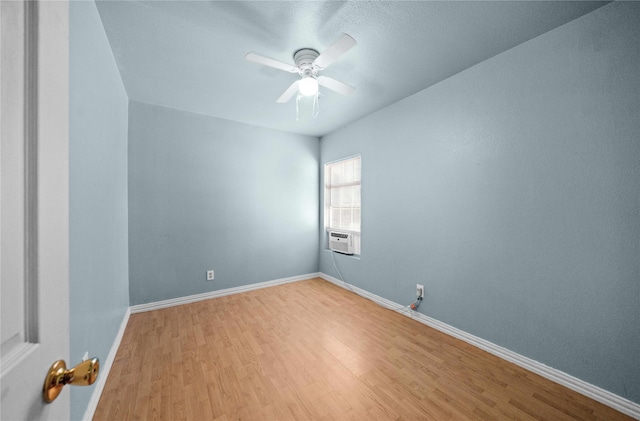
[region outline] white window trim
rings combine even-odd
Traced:
[[[358,185],[362,187],[362,156],[357,154],[324,163],[323,170],[323,202],[324,224],[325,232],[334,231],[338,231],[355,234],[357,247],[354,256],[358,257],[361,255],[362,219],[360,221],[360,231],[338,228],[333,228],[329,227],[330,221],[330,207],[327,203],[327,193],[330,193],[331,187],[346,187]],[[360,181],[334,185],[327,182],[327,167],[340,162],[356,159],[357,157],[360,161]],[[362,188],[360,190],[360,213],[362,209]],[[328,249],[328,234],[326,248]]]

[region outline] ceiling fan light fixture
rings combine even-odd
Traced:
[[[306,76],[299,81],[298,86],[300,94],[304,96],[312,96],[318,94],[318,82],[316,78],[312,76]]]
[[[318,104],[319,84],[332,91],[345,95],[350,95],[354,93],[354,88],[327,76],[322,75],[318,76],[317,73],[324,70],[355,46],[356,42],[349,34],[344,34],[321,54],[313,48],[304,48],[296,50],[293,55],[295,65],[286,63],[251,52],[246,54],[245,60],[291,73],[296,73],[301,77],[294,81],[275,102],[282,104],[286,103],[297,94],[296,105],[303,96],[314,97],[314,107]]]

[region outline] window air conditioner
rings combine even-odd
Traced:
[[[330,250],[338,252],[345,254],[354,254],[354,241],[352,233],[337,231],[329,231],[329,246]]]

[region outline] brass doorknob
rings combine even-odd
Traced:
[[[98,358],[93,358],[84,361],[71,369],[67,370],[65,362],[61,360],[56,361],[50,368],[45,380],[43,388],[43,398],[45,402],[49,403],[55,400],[60,393],[64,385],[68,384],[80,386],[87,386],[93,384],[97,378],[100,366]]]

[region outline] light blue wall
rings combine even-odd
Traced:
[[[425,284],[426,300],[420,312],[640,403],[640,87],[640,3],[616,2],[497,56],[321,139],[321,163],[356,154],[362,154],[362,258],[337,256],[340,270],[349,283],[399,303],[408,304],[413,300],[416,282]],[[319,270],[337,277],[323,242]]]
[[[319,142],[317,138],[275,131],[211,117],[131,101],[129,111],[129,221],[130,303],[134,305],[315,272],[318,268],[318,233]],[[209,269],[215,269],[215,281],[206,281],[205,272]]]
[[[73,1],[70,5],[70,147],[70,351],[71,365],[80,362],[85,351],[105,361],[113,343],[129,303],[128,268],[127,163],[127,119],[128,99],[94,3]],[[82,419],[95,386],[70,388],[72,420]]]

